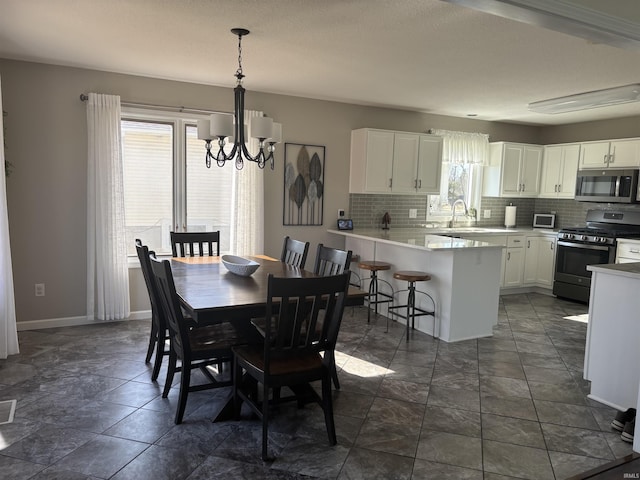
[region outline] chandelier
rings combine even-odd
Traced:
[[[212,114],[208,120],[198,120],[198,138],[206,141],[206,153],[205,162],[208,169],[214,160],[220,168],[228,161],[235,160],[236,169],[242,169],[245,161],[255,162],[261,169],[265,167],[266,162],[270,162],[271,169],[274,170],[274,158],[275,144],[281,142],[282,132],[282,125],[267,117],[253,117],[250,121],[249,130],[251,137],[259,139],[259,151],[254,157],[249,153],[245,140],[247,136],[247,131],[244,119],[244,98],[245,90],[242,85],[244,76],[242,68],[242,37],[250,34],[249,30],[242,28],[234,28],[230,31],[238,37],[238,68],[235,74],[237,81],[234,91],[235,104],[233,117],[227,114],[219,113]],[[213,139],[217,139],[218,150],[216,154],[211,153]],[[230,144],[234,145],[228,155],[223,149]]]

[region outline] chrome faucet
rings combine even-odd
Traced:
[[[452,228],[455,226],[456,213],[456,209],[455,208],[458,203],[462,203],[462,204],[464,208],[464,212],[465,216],[468,216],[468,209],[466,204],[463,199],[458,199],[453,202],[453,203],[451,207],[452,211],[452,217],[449,223],[449,227]]]

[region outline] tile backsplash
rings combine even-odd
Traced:
[[[478,213],[477,226],[485,227],[494,226],[500,226],[504,225],[505,207],[511,204],[517,206],[516,227],[527,227],[532,225],[534,213],[556,212],[556,228],[560,228],[584,224],[587,210],[612,208],[611,204],[604,204],[580,202],[571,199],[523,198],[506,198],[482,197]],[[371,228],[380,227],[383,214],[387,211],[391,218],[391,228],[403,228],[420,226],[426,223],[427,197],[422,195],[354,194],[350,194],[348,215],[352,218],[356,228]],[[632,205],[614,205],[615,210],[633,209],[638,210],[640,206]],[[417,218],[409,218],[409,209],[417,209]],[[483,210],[491,210],[491,218],[483,218]]]

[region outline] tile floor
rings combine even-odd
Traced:
[[[501,297],[499,322],[492,338],[448,344],[417,332],[407,344],[402,326],[393,323],[389,333],[385,333],[384,316],[367,326],[364,307],[345,314],[337,355],[342,389],[335,393],[335,415],[339,445],[329,448],[320,407],[311,405],[299,410],[293,405],[280,407],[270,427],[270,448],[278,457],[269,465],[260,460],[260,427],[257,419],[214,423],[210,421],[222,404],[226,390],[190,393],[184,424],[173,425],[177,388],[165,400],[160,397],[161,385],[150,382],[150,367],[144,363],[149,322],[137,321],[20,332],[21,354],[0,361],[0,400],[18,399],[14,422],[0,426],[0,479],[172,479],[256,478],[421,479],[561,479],[631,453],[631,448],[609,426],[615,410],[585,398],[590,386],[581,378],[586,324],[565,317],[586,313],[586,306],[536,294]]]

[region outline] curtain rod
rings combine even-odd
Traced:
[[[122,106],[138,108],[142,108],[154,110],[167,110],[174,111],[182,113],[203,113],[207,114],[216,113],[229,113],[212,110],[201,109],[181,106],[158,105],[143,103],[131,102],[125,101],[121,101]],[[87,94],[82,93],[80,96],[80,100],[84,102],[89,98]]]

